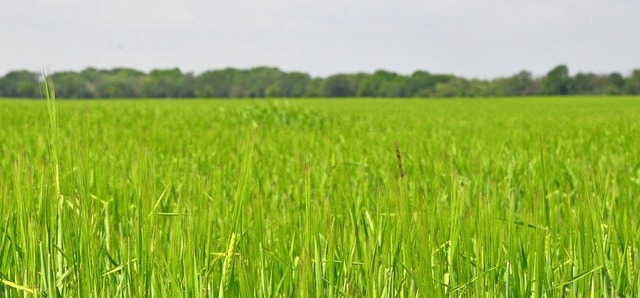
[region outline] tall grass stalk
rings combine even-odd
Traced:
[[[46,262],[51,266],[55,264],[55,267],[49,267],[50,273],[55,271],[55,279],[51,278],[48,283],[47,292],[54,297],[60,293],[64,293],[62,285],[59,286],[55,280],[61,279],[65,271],[63,255],[64,248],[63,239],[64,224],[63,217],[63,210],[65,203],[64,197],[61,191],[60,162],[60,140],[58,124],[58,104],[56,99],[54,82],[43,72],[42,92],[46,102],[47,110],[47,123],[48,133],[47,138],[49,153],[49,166],[51,170],[54,189],[54,194],[48,198],[52,203],[53,208],[48,208],[49,211],[48,218],[56,220],[46,227],[50,231],[55,230],[55,236],[49,237],[50,241],[55,239],[55,243],[51,243],[47,250],[47,259],[54,255],[56,263]],[[47,272],[42,272],[44,276]]]

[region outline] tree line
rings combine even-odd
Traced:
[[[315,78],[303,72],[287,72],[271,67],[259,67],[248,69],[229,68],[207,71],[197,75],[189,72],[185,73],[178,68],[153,70],[147,73],[129,68],[118,68],[107,70],[88,68],[79,72],[67,71],[54,73],[50,76],[55,84],[57,97],[62,98],[230,98],[301,97],[473,97],[559,95],[609,95],[640,94],[640,69],[636,69],[627,77],[615,72],[608,74],[580,73],[571,76],[566,65],[558,65],[542,77],[534,77],[530,72],[522,71],[514,75],[487,80],[469,79],[448,74],[435,74],[425,71],[417,71],[408,76],[383,70],[372,73],[338,74],[322,78]],[[41,75],[34,72],[21,70],[10,72],[0,78],[0,97],[25,98],[40,98]]]

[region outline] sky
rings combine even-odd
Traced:
[[[373,72],[379,68],[407,75],[417,70],[453,74],[470,78],[493,78],[513,75],[524,69],[540,76],[559,64],[567,65],[571,73],[584,72],[604,73],[617,72],[627,75],[634,69],[640,69],[640,1],[636,0],[396,0],[233,0],[4,0],[0,4],[0,76],[14,70],[78,71],[90,67],[105,69],[129,67],[144,71],[177,67],[186,72],[200,73],[207,70],[229,67],[248,68],[259,66],[274,66],[286,71],[300,71],[323,77],[338,73]]]

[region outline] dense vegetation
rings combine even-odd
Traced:
[[[164,101],[66,101],[46,104],[41,101],[0,100],[0,296],[34,293],[36,297],[215,297],[431,297],[435,296],[576,297],[631,297],[640,295],[640,137],[640,97],[597,98],[566,98],[435,100]]]
[[[284,72],[276,68],[262,67],[245,70],[231,68],[209,71],[197,75],[182,72],[178,69],[155,70],[148,73],[122,68],[107,70],[89,69],[79,72],[61,72],[51,75],[58,86],[58,97],[63,98],[214,98],[308,97],[465,97],[555,95],[607,95],[640,94],[640,69],[633,71],[627,78],[618,72],[605,75],[589,73],[580,73],[570,76],[567,66],[559,65],[541,77],[533,77],[530,72],[523,71],[513,76],[488,80],[468,79],[451,75],[434,74],[424,71],[417,71],[408,76],[382,70],[374,73],[339,74],[323,78],[313,78],[307,74],[298,72]],[[40,97],[39,86],[39,74],[27,71],[13,71],[0,78],[0,97],[16,97],[35,98]]]

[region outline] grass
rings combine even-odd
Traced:
[[[247,101],[198,100],[184,101],[0,101],[0,296],[193,297],[414,297],[418,296],[591,297],[639,296],[640,174],[640,97],[571,97],[455,100],[343,100]]]

